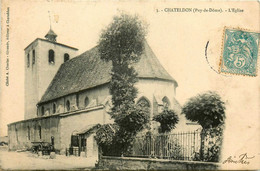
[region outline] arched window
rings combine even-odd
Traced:
[[[32,60],[32,65],[35,64],[35,50],[33,50],[32,55],[33,53]]]
[[[150,108],[150,103],[148,99],[144,97],[142,97],[138,100],[137,104],[141,106],[142,107],[146,107]]]
[[[28,140],[30,140],[30,127],[28,125],[27,128]]]
[[[170,108],[170,103],[169,99],[165,96],[165,98],[164,96],[162,100],[164,109],[166,109],[166,110]]]
[[[79,94],[76,94],[76,105],[78,109],[79,107]]]
[[[84,102],[86,108],[89,104],[89,98],[87,97],[86,96]]]
[[[67,100],[66,105],[67,111],[70,111],[70,102],[71,101]]]
[[[50,48],[48,55],[49,62],[50,64],[54,64],[55,62],[55,52],[51,49]]]
[[[15,130],[17,143],[19,141],[18,136],[18,129],[16,128],[16,124],[15,126]]]
[[[39,138],[41,139],[42,138],[41,127],[42,126],[38,126],[39,132]]]
[[[70,58],[69,54],[67,53],[65,53],[64,56],[64,62],[68,61]]]
[[[28,52],[27,57],[27,67],[30,67],[30,54]]]
[[[56,105],[57,104],[53,103],[53,114],[56,113]]]
[[[41,109],[41,114],[43,117],[44,113],[44,106],[42,106]]]

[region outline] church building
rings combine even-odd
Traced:
[[[111,73],[112,63],[101,60],[99,54],[97,46],[79,55],[78,54],[78,49],[64,44],[58,43],[56,40],[57,35],[51,30],[44,36],[47,39],[37,38],[24,49],[25,53],[25,120],[19,121],[8,125],[9,146],[9,150],[26,149],[30,148],[34,142],[48,142],[53,144],[55,149],[61,154],[65,154],[67,148],[73,146],[73,137],[80,135],[84,135],[79,142],[85,153],[86,157],[90,157],[97,156],[97,145],[94,137],[95,131],[100,125],[108,123],[113,123],[108,113],[112,104],[108,86],[111,79],[110,71]],[[176,80],[170,76],[160,63],[148,44],[145,41],[145,48],[140,61],[133,65],[138,74],[139,81],[135,85],[138,89],[138,95],[136,102],[149,107],[151,117],[158,114],[165,106],[176,111],[180,116],[181,108],[175,97],[176,93],[176,89],[178,85]]]

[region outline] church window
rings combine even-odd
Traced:
[[[56,113],[56,105],[57,104],[53,103],[53,114]]]
[[[68,61],[70,58],[69,54],[67,53],[65,53],[64,56],[64,62]]]
[[[50,48],[48,56],[49,60],[50,65],[51,64],[54,64],[55,62],[55,52],[51,49]]]
[[[44,115],[44,106],[42,106],[41,109],[41,115]]]
[[[67,100],[66,105],[67,111],[70,111],[70,102],[71,101]]]
[[[30,127],[28,125],[27,128],[28,140],[30,140]]]
[[[28,52],[27,57],[27,67],[30,67],[30,54]]]
[[[142,97],[138,100],[137,104],[142,107],[146,107],[150,108],[150,102],[148,101],[149,100],[144,97]]]
[[[79,107],[79,94],[76,94],[76,105],[78,109]]]
[[[168,98],[165,96],[162,100],[164,109],[168,110],[169,106],[170,108],[170,103]]]
[[[89,98],[87,97],[86,96],[84,102],[86,108],[89,104]]]
[[[19,141],[18,136],[18,129],[16,128],[16,124],[15,126],[15,130],[17,143]]]
[[[42,137],[41,126],[38,126],[39,132],[39,137],[41,140]]]
[[[33,50],[32,53],[32,65],[35,64],[35,50]]]

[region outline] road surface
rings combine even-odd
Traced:
[[[7,147],[0,147],[0,169],[9,170],[22,170],[57,170],[70,169],[68,170],[74,169],[72,170],[79,169],[84,169],[89,170],[94,169],[94,166],[96,161],[87,158],[71,156],[68,157],[63,155],[56,155],[56,159],[50,159],[49,156],[39,156],[30,152],[8,152]]]

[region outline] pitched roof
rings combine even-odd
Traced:
[[[57,35],[51,28],[45,36],[46,37],[48,35],[58,36]]]
[[[112,66],[111,62],[106,62],[100,59],[98,50],[98,46],[97,46],[62,64],[59,69],[54,78],[45,92],[38,104],[62,97],[66,95],[75,93],[84,90],[108,83],[111,78],[110,74]],[[177,83],[167,72],[162,66],[159,61],[156,57],[147,43],[145,43],[145,48],[140,60],[138,63],[134,64],[134,67],[138,73],[138,78],[144,78],[159,79],[174,82],[177,86]]]
[[[92,125],[88,125],[80,130],[75,134],[79,135],[84,134],[88,134],[95,129],[97,129],[101,127],[101,125],[99,124],[90,124]]]

